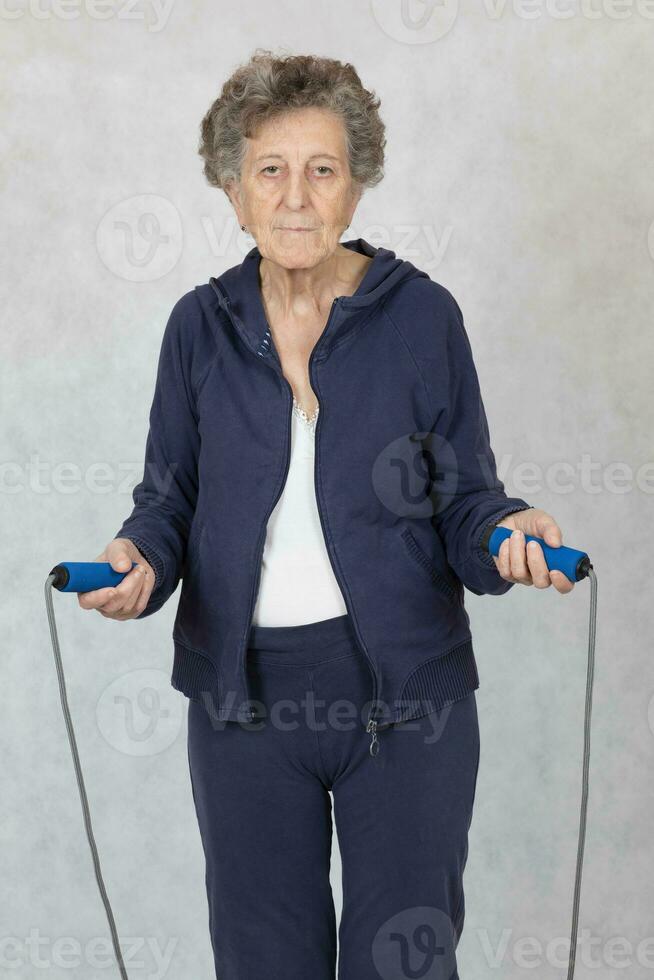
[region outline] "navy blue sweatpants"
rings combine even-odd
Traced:
[[[298,626],[251,628],[247,664],[251,692],[261,720],[247,723],[217,721],[208,704],[191,699],[188,714],[188,753],[193,795],[205,857],[210,930],[217,980],[332,980],[336,976],[337,926],[329,877],[332,836],[331,791],[342,866],[343,907],[338,933],[338,980],[458,980],[455,951],[462,931],[465,910],[463,882],[479,761],[479,733],[475,691],[419,719],[396,724],[378,731],[379,753],[371,757],[365,724],[372,691],[371,671],[358,647],[349,615]]]

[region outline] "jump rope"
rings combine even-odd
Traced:
[[[122,980],[129,980],[124,964],[113,914],[102,876],[97,848],[94,839],[88,802],[67,698],[64,674],[55,621],[52,597],[52,587],[61,592],[79,593],[118,585],[128,573],[116,572],[107,562],[61,562],[52,569],[45,583],[45,600],[58,678],[60,695],[81,801],[86,832],[92,855],[96,880],[106,912],[116,959]],[[547,545],[543,539],[525,535],[525,542],[535,540],[541,546],[548,569],[561,571],[573,582],[588,577],[590,581],[590,613],[588,637],[588,659],[585,708],[582,789],[570,947],[567,980],[573,980],[575,963],[580,891],[586,826],[590,748],[590,728],[595,650],[597,593],[597,578],[588,555],[584,552],[564,546],[556,548]],[[491,525],[484,536],[482,544],[491,555],[497,556],[501,543],[513,533],[509,528]]]

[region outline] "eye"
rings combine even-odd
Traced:
[[[265,167],[264,167],[262,172],[264,172],[272,170],[277,170],[280,168],[276,166],[278,165],[269,165]]]
[[[333,169],[326,165],[318,165],[317,170],[321,170],[325,171],[325,170],[333,173]]]

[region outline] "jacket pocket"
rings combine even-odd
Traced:
[[[439,591],[450,601],[455,601],[459,593],[458,581],[448,572],[441,571],[430,556],[424,550],[418,542],[409,528],[404,528],[401,535],[408,553],[411,557],[422,569]]]

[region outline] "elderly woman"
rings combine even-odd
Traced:
[[[385,138],[378,102],[349,63],[311,56],[279,57],[261,50],[231,75],[202,121],[200,150],[208,183],[226,192],[242,227],[256,243],[240,263],[183,295],[171,312],[161,347],[142,482],[135,488],[133,511],[100,557],[127,574],[119,586],[80,595],[79,604],[112,619],[145,618],[161,607],[183,581],[174,627],[173,686],[188,697],[188,752],[193,795],[206,862],[206,884],[216,976],[224,980],[332,980],[337,952],[335,911],[330,887],[331,793],[342,861],[343,907],[338,935],[340,980],[420,976],[458,977],[455,953],[464,922],[463,878],[479,761],[479,734],[475,692],[479,684],[463,590],[500,596],[517,583],[568,592],[574,587],[563,574],[548,571],[540,545],[525,549],[525,532],[560,546],[562,533],[552,516],[506,493],[498,478],[473,359],[460,308],[449,291],[411,263],[360,238],[340,242],[364,190],[381,180]],[[497,523],[514,531],[495,558],[483,546],[484,532]]]

